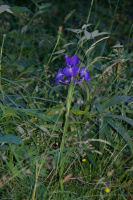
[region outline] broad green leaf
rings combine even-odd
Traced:
[[[15,136],[11,134],[1,135],[0,133],[0,143],[4,143],[13,144],[21,144],[22,143],[22,139],[18,136]]]
[[[32,12],[32,11],[26,7],[14,6],[12,8],[11,6],[11,11],[12,9],[13,13],[17,15],[21,15],[25,12],[29,13],[30,15]]]
[[[115,122],[112,120],[107,120],[108,124],[120,134],[127,143],[129,146],[131,150],[131,151],[133,155],[133,145],[132,140],[127,131],[119,122]]]
[[[110,128],[107,122],[103,117],[101,120],[101,124],[99,132],[100,132],[99,137],[99,138],[103,139],[107,139],[107,142],[108,140],[111,144],[112,142],[112,140]]]
[[[45,114],[47,116],[56,115],[60,113],[60,111],[65,107],[62,105],[58,105],[54,106],[46,111]]]
[[[71,109],[71,111],[70,112],[76,115],[82,115],[86,113],[85,111],[75,109]]]
[[[117,104],[119,104],[127,102],[129,103],[133,101],[133,96],[116,96],[108,100],[103,104],[100,106],[100,110],[102,111],[108,107],[113,106]]]
[[[42,113],[38,110],[24,109],[16,109],[19,110],[21,112],[26,113],[28,115],[42,119],[46,121],[52,122],[56,122],[54,121],[49,117]]]
[[[122,120],[126,122],[132,126],[133,126],[133,119],[130,119],[130,118],[118,115],[108,114],[107,114],[103,117],[107,117],[114,118]]]

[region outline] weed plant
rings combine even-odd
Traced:
[[[132,24],[127,25],[123,31],[119,18],[125,12],[123,4],[127,6],[127,2],[131,5],[131,1],[109,1],[107,5],[105,0],[102,5],[97,1],[91,1],[89,7],[87,1],[60,1],[47,3],[43,1],[36,0],[32,0],[28,3],[15,1],[1,1],[0,10],[0,96],[0,200],[23,200],[125,200],[131,200],[133,197],[132,177],[133,173],[133,146],[132,142],[133,126],[133,69],[132,64],[133,58],[133,54],[131,50],[132,36]],[[58,70],[65,68],[65,56],[78,56],[79,60],[76,64],[80,70],[84,67],[89,73],[89,77],[82,76],[82,81],[76,82],[74,78],[79,79],[81,74],[77,74],[69,77],[69,81],[57,81],[57,76]],[[122,30],[124,35],[118,32]],[[108,18],[103,17],[106,13]],[[77,6],[78,14],[76,11],[76,4]],[[128,15],[127,20],[131,17]]]

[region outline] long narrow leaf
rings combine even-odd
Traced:
[[[108,124],[120,134],[127,143],[129,146],[131,150],[131,151],[133,155],[133,145],[132,140],[129,135],[126,129],[118,122],[115,123],[113,120],[107,120]]]
[[[102,110],[108,107],[113,106],[117,104],[119,104],[127,102],[129,103],[133,101],[133,96],[116,96],[108,100],[103,104],[101,106],[101,110]]]
[[[110,117],[122,120],[126,122],[132,126],[133,126],[133,119],[130,119],[130,118],[118,115],[108,114],[106,114],[105,117]]]

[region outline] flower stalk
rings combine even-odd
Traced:
[[[59,178],[61,190],[63,193],[63,180],[64,162],[63,154],[64,152],[65,140],[68,128],[69,122],[69,116],[72,99],[74,88],[74,86],[78,83],[82,82],[84,80],[88,82],[91,80],[89,72],[86,68],[85,66],[80,68],[77,66],[79,62],[79,60],[78,56],[75,55],[71,57],[67,56],[65,56],[65,64],[66,66],[63,70],[61,67],[56,75],[56,80],[55,78],[56,84],[63,83],[67,84],[69,85],[67,98],[66,102],[66,106],[65,121],[64,127],[61,144],[60,148],[59,165]]]
[[[69,84],[67,99],[66,103],[66,107],[65,120],[63,135],[62,134],[62,139],[60,149],[60,161],[59,168],[60,184],[61,189],[63,192],[63,177],[64,163],[63,154],[65,143],[66,134],[68,129],[69,121],[69,116],[70,110],[72,99],[74,88],[73,81],[73,77],[71,80],[70,86]]]

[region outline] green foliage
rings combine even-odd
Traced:
[[[130,199],[132,195],[132,164],[133,146],[132,142],[133,126],[133,97],[132,82],[133,70],[132,65],[133,55],[131,47],[132,45],[131,2],[126,0],[120,1],[115,0],[109,1],[80,1],[60,0],[56,1],[52,0],[47,3],[39,0],[19,1],[14,0],[10,2],[5,0],[0,2],[0,70],[1,74],[0,89],[0,199],[46,199],[64,200],[91,199]],[[60,154],[61,142],[64,128],[66,108],[67,97],[68,85],[55,85],[55,77],[58,69],[64,67],[64,56],[67,55],[71,56],[75,54],[79,56],[79,67],[86,66],[90,73],[91,77],[90,83],[83,82],[75,86],[70,111],[63,152],[62,164],[64,193],[60,191],[59,184]],[[110,189],[109,193],[104,192],[106,187]]]
[[[19,136],[15,136],[11,134],[1,135],[0,133],[0,143],[14,144],[21,144],[22,142],[21,138]]]

